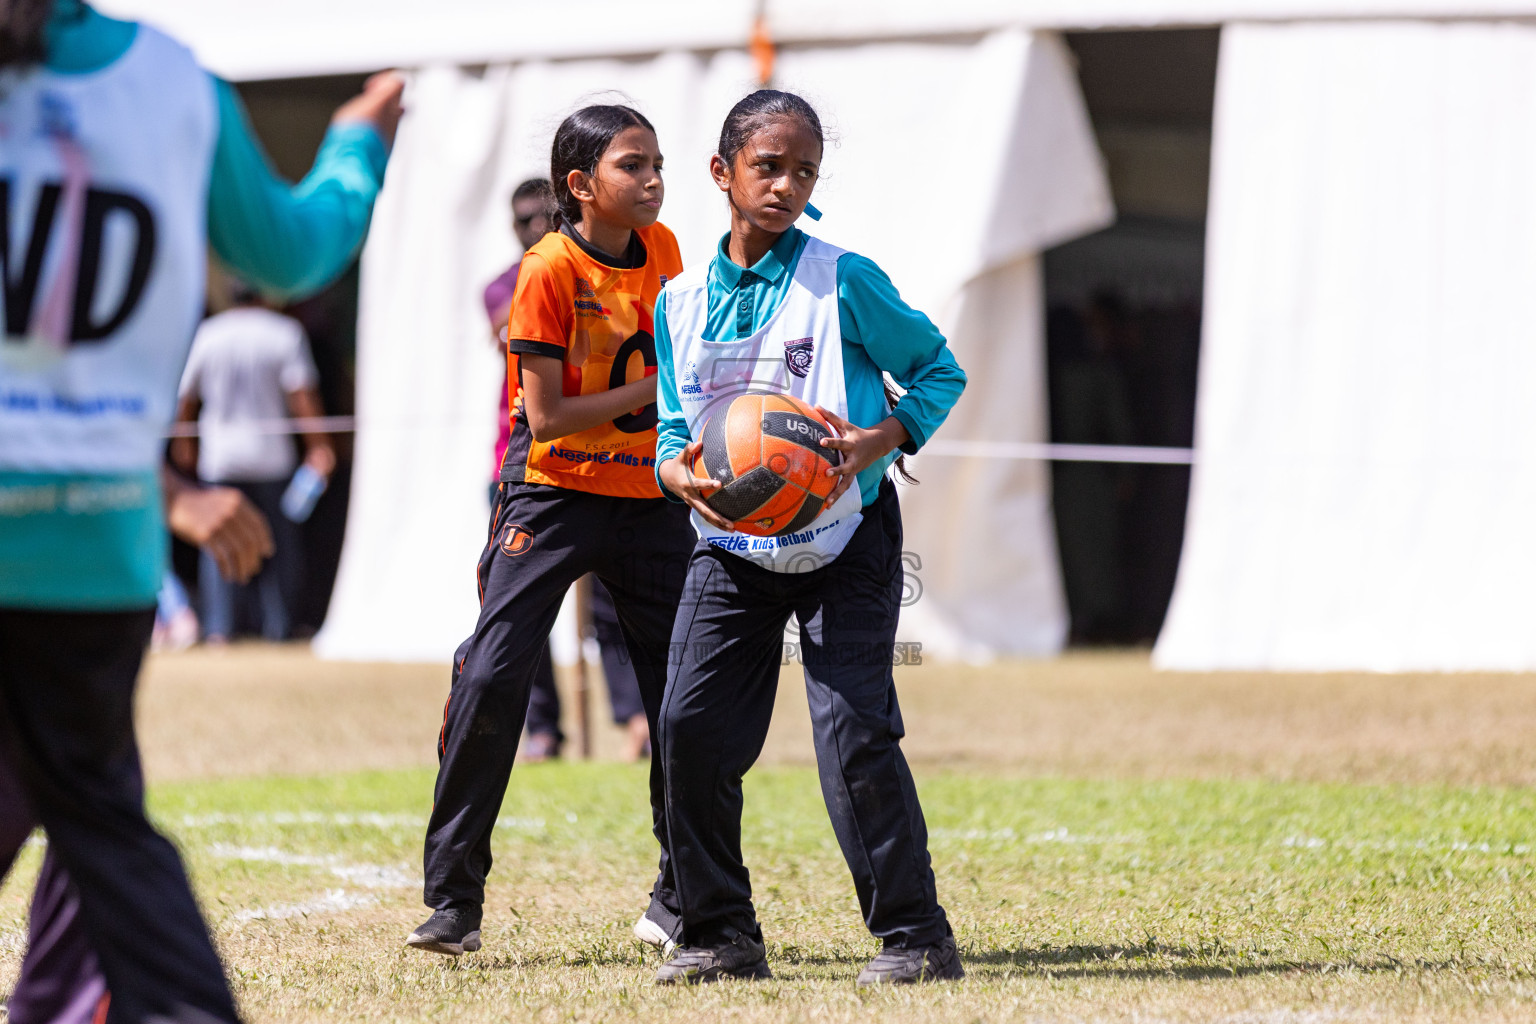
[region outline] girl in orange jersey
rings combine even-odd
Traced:
[[[425,846],[425,902],[435,913],[408,938],[408,946],[454,955],[479,948],[485,879],[492,862],[491,838],[524,723],[533,675],[565,592],[581,575],[593,571],[612,593],[654,736],[665,682],[669,638],[693,537],[684,506],[664,499],[655,481],[656,361],[652,317],[659,288],[682,269],[675,237],[656,220],[663,200],[662,157],[654,130],[645,117],[627,106],[587,106],[564,120],[553,139],[551,177],[562,224],[524,254],[508,326],[511,434],[486,547],[478,565],[481,612],[473,634],[458,650],[439,744],[440,766]],[[638,937],[665,948],[678,927],[665,832],[660,758],[651,767],[652,822],[661,847],[660,868],[650,907],[635,926]]]

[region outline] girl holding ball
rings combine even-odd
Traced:
[[[807,235],[793,225],[808,205],[819,175],[824,139],[818,114],[799,95],[763,89],[737,103],[725,120],[710,174],[730,205],[730,227],[713,259],[668,283],[655,308],[655,332],[659,369],[657,478],[664,492],[689,505],[700,541],[692,553],[672,637],[673,657],[660,722],[668,830],[683,924],[681,946],[656,976],[659,984],[770,976],[740,846],[741,778],[762,751],[780,671],[782,634],[791,615],[797,620],[823,795],[868,927],[884,947],[858,978],[860,985],[962,978],[963,973],[948,920],[937,898],[923,815],[899,742],[904,732],[891,669],[902,586],[902,529],[896,489],[885,473],[901,452],[915,453],[942,423],[967,382],[942,336],[925,315],[908,307],[876,264]],[[746,384],[780,392],[817,407],[838,434],[818,442],[836,453],[836,485],[811,527],[787,536],[770,554],[732,540],[732,525],[704,501],[718,485],[694,472],[706,409]],[[906,392],[892,403],[883,376],[888,373]]]

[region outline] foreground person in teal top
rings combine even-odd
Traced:
[[[165,543],[156,455],[203,289],[204,242],[233,270],[276,295],[299,295],[320,288],[346,268],[362,243],[399,113],[399,78],[383,75],[337,112],[314,171],[296,187],[278,180],[256,143],[233,90],[197,68],[184,48],[149,28],[104,17],[76,0],[9,0],[0,17],[0,211],[25,240],[4,250],[5,326],[0,352],[0,755],[18,790],[0,803],[6,832],[23,831],[34,814],[48,833],[50,855],[63,870],[43,877],[51,893],[72,886],[78,897],[78,919],[63,899],[45,931],[76,954],[93,950],[109,992],[106,1021],[237,1021],[237,1011],[175,849],[147,822],[132,714],[134,685],[152,619],[152,582],[159,577]],[[85,971],[54,979],[84,998],[49,1006],[12,999],[12,1022],[85,1020],[96,1014]],[[122,314],[97,325],[91,298],[99,280],[118,283]],[[59,314],[76,291],[74,323]]]
[[[210,76],[206,80],[216,102],[216,135],[207,185],[206,222],[209,248],[234,273],[274,298],[296,298],[323,289],[349,266],[362,245],[387,160],[388,143],[365,96],[337,110],[310,173],[295,186],[278,178],[256,139],[235,88]],[[158,491],[153,478],[142,473],[84,480],[77,474],[11,466],[0,457],[0,508],[33,507],[30,515],[8,515],[0,532],[0,607],[109,610],[140,606],[152,600],[164,562]],[[136,23],[110,19],[76,0],[58,0],[44,31],[43,67],[62,76],[89,76],[108,69],[126,55],[140,32]],[[85,484],[105,488],[136,487],[141,498],[127,507],[87,518],[55,508],[38,507],[38,488],[60,492]],[[25,211],[15,211],[10,222],[28,221]],[[9,267],[14,280],[21,269]]]

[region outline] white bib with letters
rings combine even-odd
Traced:
[[[0,95],[0,278],[0,471],[106,474],[148,471],[157,465],[174,409],[177,382],[204,302],[207,192],[218,118],[214,83],[183,46],[142,24],[124,55],[100,71],[68,75],[39,68],[5,75]]]
[[[846,419],[848,411],[837,294],[837,261],[844,251],[808,236],[782,304],[762,328],[748,338],[706,341],[708,264],[685,273],[666,285],[666,312],[680,401],[692,438],[700,439],[704,422],[731,399],[747,391],[771,391],[793,395],[810,405],[823,407]],[[691,519],[698,534],[705,542],[773,571],[791,573],[814,570],[828,564],[842,552],[861,521],[862,493],[855,480],[837,501],[803,529],[777,537],[761,537],[716,529],[694,512]]]

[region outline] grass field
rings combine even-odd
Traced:
[[[431,790],[431,736],[445,684],[443,670],[319,665],[298,651],[255,648],[153,662],[141,707],[155,815],[182,845],[243,1005],[253,1021],[781,1021],[1210,1021],[1251,1022],[1536,1020],[1536,792],[1527,787],[1536,769],[1536,680],[1513,677],[1396,677],[1170,676],[1151,673],[1141,655],[1079,655],[1053,663],[959,670],[927,667],[898,675],[939,884],[970,974],[962,984],[873,994],[856,991],[851,978],[872,953],[808,761],[802,696],[787,676],[766,763],[748,777],[745,842],[776,980],[674,992],[650,985],[658,958],[629,937],[655,857],[646,826],[644,768],[611,763],[520,766],[502,811],[482,952],[454,961],[404,950],[400,940],[420,919],[420,838]],[[15,975],[35,848],[0,889],[0,985]]]

